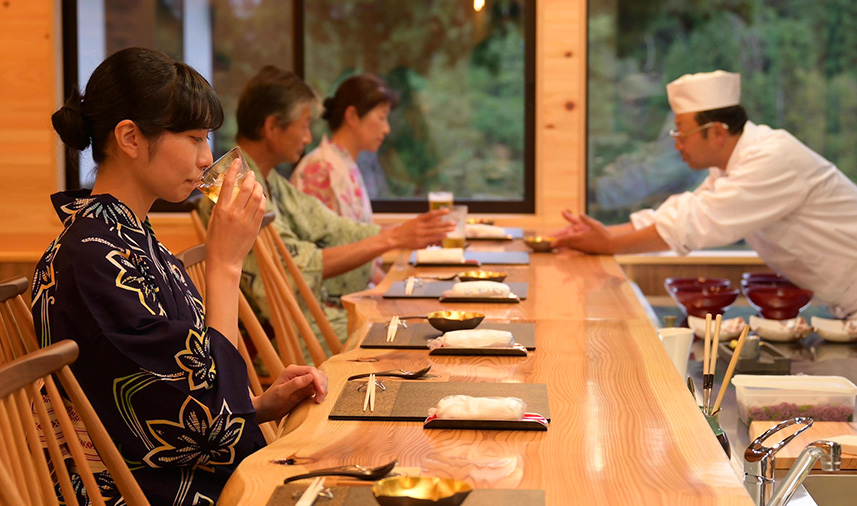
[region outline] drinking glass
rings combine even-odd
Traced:
[[[669,328],[661,328],[657,330],[658,335],[668,355],[678,372],[681,378],[687,377],[687,368],[691,346],[693,339],[693,330],[682,327],[671,327]]]
[[[442,240],[442,248],[463,248],[465,244],[466,223],[468,210],[468,206],[464,205],[444,206],[450,210],[448,214],[444,217],[444,221],[454,221],[457,227],[446,235],[448,236]]]
[[[444,207],[452,206],[454,202],[454,197],[452,192],[442,191],[433,191],[428,193],[428,198],[430,210],[435,210]]]
[[[216,204],[221,192],[223,180],[228,169],[236,158],[241,160],[241,168],[236,177],[234,189],[233,187],[233,199],[237,194],[244,179],[250,171],[243,157],[240,147],[236,146],[216,161],[209,167],[204,170],[200,180],[195,184],[202,193]]]

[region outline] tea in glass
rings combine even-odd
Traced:
[[[241,161],[241,168],[236,176],[235,185],[232,190],[234,198],[237,194],[244,179],[249,172],[249,168],[243,158],[240,148],[236,146],[203,171],[200,181],[197,182],[196,186],[202,193],[216,204],[221,193],[223,180],[228,169],[236,158]]]
[[[428,198],[430,210],[435,210],[444,207],[449,207],[453,205],[454,197],[452,192],[440,191],[433,191],[428,193]]]

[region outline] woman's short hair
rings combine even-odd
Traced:
[[[298,118],[302,109],[307,106],[314,106],[318,100],[315,92],[294,73],[280,69],[271,65],[262,68],[245,86],[239,99],[236,116],[238,129],[237,136],[258,141],[261,137],[261,130],[267,117],[272,115],[278,118],[281,125],[287,125]]]
[[[95,69],[86,86],[84,96],[76,88],[63,107],[52,115],[52,125],[64,143],[73,150],[81,151],[91,145],[93,158],[97,165],[105,160],[107,144],[117,124],[126,119],[134,122],[146,138],[153,142],[150,149],[154,149],[158,139],[165,131],[176,132],[199,129],[217,129],[223,124],[223,111],[218,97],[208,82],[195,70],[187,64],[176,61],[160,51],[136,47],[122,50],[108,57]]]
[[[324,111],[322,118],[326,120],[332,133],[338,130],[344,121],[345,112],[349,106],[354,106],[359,117],[362,117],[378,105],[388,103],[393,109],[398,101],[398,95],[377,76],[368,73],[350,77],[341,83],[333,96],[323,101]]]

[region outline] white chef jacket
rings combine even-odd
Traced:
[[[727,245],[743,238],[770,267],[782,273],[795,284],[813,291],[819,300],[831,306],[832,314],[841,318],[857,314],[857,187],[831,163],[807,147],[786,131],[748,122],[724,170],[711,168],[708,176],[695,191],[671,196],[655,211],[650,209],[631,214],[631,223],[638,229],[654,224],[661,238],[678,254],[684,255],[695,249]]]

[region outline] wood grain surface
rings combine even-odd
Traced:
[[[344,298],[355,326],[344,352],[329,359],[321,368],[329,375],[331,396],[321,404],[304,403],[286,419],[279,440],[244,460],[227,484],[219,504],[265,505],[284,477],[323,467],[347,464],[376,466],[398,458],[400,465],[420,468],[423,474],[465,480],[476,488],[544,489],[547,505],[614,504],[751,505],[751,501],[658,340],[630,286],[612,258],[562,253],[532,256],[531,266],[506,268],[510,281],[529,281],[531,297],[514,307],[470,304],[467,308],[485,313],[491,318],[535,320],[538,349],[526,358],[431,356],[424,350],[363,349],[358,346],[373,322],[388,320],[391,315],[420,314],[439,309],[436,300],[386,300],[381,297],[391,283],[415,273],[438,274],[442,269],[416,269],[407,264],[408,254],[402,255],[379,287]],[[357,421],[328,421],[328,416],[349,375],[400,368],[413,371],[431,363],[433,381],[546,384],[552,419],[548,432],[456,430],[424,430],[421,422]],[[272,465],[271,459],[295,459],[295,466]],[[524,247],[518,240],[506,244],[509,249]]]

